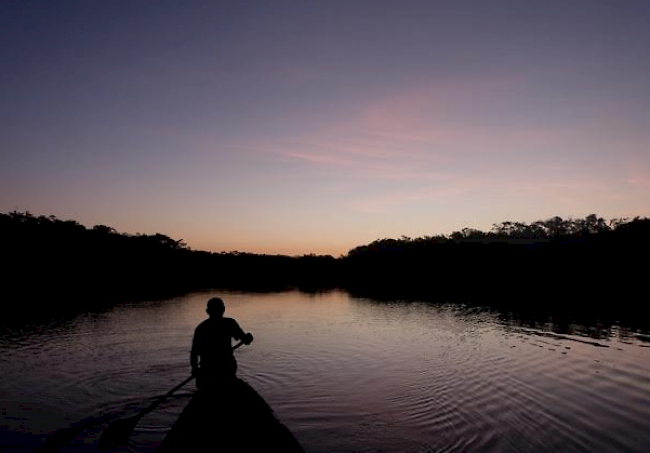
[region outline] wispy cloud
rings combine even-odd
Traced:
[[[633,186],[635,187],[642,188],[649,190],[650,190],[650,176],[646,175],[633,175],[628,178],[628,183]]]
[[[352,202],[353,209],[363,213],[384,213],[405,204],[412,203],[421,204],[428,204],[435,201],[449,201],[468,194],[482,186],[482,181],[454,178],[454,180],[448,180],[445,184],[441,184],[436,187],[430,186],[411,189],[400,189],[359,200]]]
[[[329,123],[317,125],[301,137],[286,138],[274,147],[282,156],[321,166],[331,165],[358,171],[362,174],[395,179],[395,174],[412,175],[435,171],[450,165],[461,165],[472,159],[479,159],[489,164],[488,158],[516,157],[525,149],[550,147],[558,137],[542,126],[532,125],[514,127],[497,115],[485,114],[491,110],[486,107],[503,88],[504,80],[466,80],[458,82],[439,83],[417,87],[406,87],[369,102],[358,109],[355,115],[344,118],[334,118]],[[394,174],[389,171],[376,171],[381,166],[398,170]]]
[[[272,153],[285,160],[304,163],[320,169],[330,169],[340,174],[345,174],[357,180],[374,179],[397,180],[410,180],[419,179],[424,180],[437,179],[445,173],[443,169],[448,160],[414,148],[398,142],[379,139],[361,131],[356,131],[356,136],[342,130],[340,137],[329,133],[322,136],[297,137],[269,140],[257,145],[247,145],[238,149],[250,151],[256,149],[260,152]]]
[[[628,170],[627,183],[634,188],[646,190],[650,190],[650,162],[646,162],[646,159],[638,158],[630,158],[628,165]]]
[[[609,180],[603,186],[603,177],[581,164],[581,158],[567,159],[566,155],[580,149],[586,157],[594,149],[606,154],[607,148],[600,148],[579,128],[551,128],[533,121],[519,121],[511,105],[504,106],[500,98],[516,80],[468,80],[411,87],[403,87],[358,107],[354,114],[339,117],[301,129],[301,133],[261,138],[240,145],[238,149],[271,154],[280,162],[300,166],[301,175],[315,185],[336,179],[346,196],[341,202],[354,212],[379,213],[408,206],[426,209],[439,201],[460,201],[469,209],[498,205],[505,212],[508,208],[506,199],[516,198],[519,210],[528,203],[568,212],[605,206],[624,202],[627,194],[622,188],[615,189]],[[628,176],[627,183],[645,191],[650,187],[649,173],[638,170]]]

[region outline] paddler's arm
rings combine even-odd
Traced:
[[[253,340],[252,334],[248,333],[244,333],[244,332],[236,321],[233,318],[232,322],[233,326],[233,331],[232,335],[235,340],[241,340],[244,344],[249,345]]]

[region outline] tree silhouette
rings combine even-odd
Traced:
[[[302,256],[264,255],[241,252],[208,252],[191,250],[182,239],[176,240],[164,234],[124,234],[105,224],[87,228],[75,221],[12,211],[0,216],[0,232],[3,236],[2,255],[4,267],[4,303],[14,304],[15,300],[30,300],[31,304],[22,304],[27,314],[33,314],[34,303],[42,311],[68,309],[75,312],[109,305],[122,300],[160,298],[202,288],[217,288],[253,291],[278,291],[293,287],[314,292],[338,286],[358,295],[380,298],[420,299],[470,302],[479,300],[508,305],[508,309],[521,310],[523,306],[564,307],[594,310],[598,301],[617,300],[617,310],[634,306],[639,311],[638,295],[645,291],[645,258],[649,250],[650,219],[642,218],[605,220],[593,213],[581,219],[564,219],[558,216],[529,223],[506,221],[495,225],[487,232],[468,227],[450,234],[418,237],[383,238],[354,248],[340,258],[310,254]],[[67,300],[66,304],[49,304],[50,300]]]

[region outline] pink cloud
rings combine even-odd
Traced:
[[[267,143],[264,147],[265,152],[271,152],[285,159],[302,162],[319,167],[331,168],[339,173],[343,172],[360,179],[367,178],[396,180],[401,179],[425,179],[438,178],[444,173],[436,168],[445,162],[436,156],[397,143],[393,143],[370,136],[352,136],[342,131],[342,135],[327,134],[316,136],[298,137]]]
[[[336,119],[330,123],[316,127],[311,134],[283,143],[278,147],[284,156],[310,162],[316,165],[348,166],[358,171],[369,170],[378,176],[391,177],[390,171],[377,172],[377,162],[383,162],[388,167],[404,168],[409,167],[416,173],[423,173],[426,167],[449,164],[487,153],[494,155],[515,154],[525,146],[548,144],[555,138],[551,132],[542,128],[514,129],[505,130],[481,122],[472,117],[472,111],[477,104],[489,102],[494,90],[503,90],[504,80],[463,80],[454,82],[407,88],[398,92],[391,93],[360,108],[354,116]]]
[[[324,152],[300,152],[288,151],[283,153],[283,156],[315,164],[322,164],[334,166],[341,166],[348,167],[357,165],[355,159],[345,158],[344,155]]]
[[[396,190],[362,200],[358,200],[352,203],[355,210],[366,213],[381,213],[404,204],[427,202],[438,200],[449,200],[469,193],[484,186],[484,182],[476,179],[459,177],[455,178],[448,178],[445,182],[434,187],[428,186],[410,189],[402,189]]]
[[[629,177],[628,179],[628,183],[633,186],[642,188],[650,190],[650,176],[636,175]]]
[[[650,190],[650,165],[641,158],[631,158],[628,164],[628,172],[627,183],[631,186],[642,189]]]

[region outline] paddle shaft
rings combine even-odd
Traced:
[[[97,447],[98,451],[102,451],[119,447],[127,442],[135,426],[140,419],[147,414],[152,411],[166,399],[194,378],[193,375],[187,378],[164,395],[160,397],[149,406],[136,415],[125,419],[119,419],[114,421],[105,429],[100,438]],[[245,343],[241,341],[233,347],[233,351],[241,346]]]
[[[195,376],[191,375],[179,384],[164,395],[160,397],[153,403],[142,411],[136,418],[141,418],[153,410],[161,403],[167,398],[191,381]],[[242,340],[233,347],[233,351],[241,347],[244,343]]]

